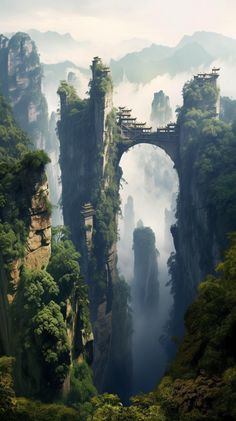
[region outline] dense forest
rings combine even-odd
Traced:
[[[53,230],[51,256],[46,268],[43,264],[36,265],[31,261],[27,263],[27,240],[29,233],[31,200],[41,182],[46,180],[45,165],[50,161],[44,151],[31,152],[28,148],[29,139],[16,125],[9,106],[1,96],[0,100],[1,108],[0,134],[1,154],[1,217],[0,232],[1,268],[1,307],[4,306],[5,314],[1,321],[3,331],[5,322],[8,337],[1,335],[1,340],[5,338],[5,343],[1,343],[1,358],[0,403],[1,419],[43,419],[50,418],[56,411],[58,418],[76,419],[77,411],[54,405],[37,404],[30,399],[41,399],[47,402],[55,399],[64,402],[60,395],[62,386],[70,371],[71,389],[65,400],[72,406],[81,405],[97,392],[92,382],[92,374],[86,362],[91,358],[91,353],[79,336],[82,329],[85,339],[92,333],[89,317],[87,288],[80,275],[78,260],[79,256],[68,236],[67,230],[63,227],[58,227]],[[51,211],[50,203],[42,190],[39,194],[37,206],[40,207],[40,217],[47,218]],[[71,338],[69,332],[75,322],[77,326],[77,338]],[[14,276],[15,263],[17,261],[18,277]],[[76,363],[79,355],[81,364]],[[19,398],[15,395],[22,396],[26,398]]]

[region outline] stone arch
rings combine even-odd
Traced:
[[[137,123],[135,118],[131,117],[131,110],[127,109],[123,107],[120,107],[117,116],[117,121],[121,131],[122,139],[119,144],[119,161],[124,153],[125,152],[132,147],[139,144],[147,144],[159,147],[166,152],[174,163],[176,168],[178,166],[179,156],[179,143],[180,133],[179,126],[174,123],[169,123],[166,127],[159,128],[155,131],[152,131],[152,127],[147,127],[145,123]]]

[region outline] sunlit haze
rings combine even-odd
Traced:
[[[0,0],[1,9],[0,24],[1,31],[13,32],[17,30],[26,31],[32,27],[45,32],[49,30],[64,33],[69,32],[78,41],[88,43],[84,51],[98,53],[106,59],[119,55],[123,50],[121,43],[134,38],[144,40],[148,43],[157,43],[171,45],[176,45],[183,35],[192,33],[201,30],[218,32],[236,38],[235,20],[236,4],[235,0],[209,0],[207,3],[203,0],[196,2],[192,0],[180,0],[176,2],[172,0],[163,1],[157,0],[148,0],[144,1],[138,0],[71,0],[67,1],[61,0],[41,0],[37,1],[23,0],[19,2],[15,0]],[[84,59],[77,57],[78,62]]]

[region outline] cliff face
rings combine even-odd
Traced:
[[[163,91],[162,90],[154,93],[154,96],[152,104],[151,119],[152,123],[157,127],[160,126],[164,126],[171,121],[172,117],[172,110],[170,106],[170,102],[169,97],[165,95]]]
[[[33,269],[42,269],[47,267],[50,258],[51,252],[51,218],[46,206],[49,194],[48,185],[47,180],[41,179],[35,187],[35,193],[32,198],[31,202],[30,215],[30,227],[26,245],[27,249],[27,253],[25,259],[25,264],[26,268]]]
[[[23,33],[16,33],[10,40],[0,34],[0,82],[2,94],[9,99],[12,106],[14,115],[19,126],[28,133],[36,149],[45,149],[46,140],[48,131],[48,125],[47,106],[45,98],[41,91],[42,73],[39,56],[35,44],[27,34]]]
[[[1,325],[0,352],[8,355],[12,350],[12,335],[10,319],[10,307],[14,301],[20,284],[22,267],[26,266],[31,269],[40,269],[47,266],[50,256],[51,223],[48,200],[48,190],[47,179],[43,168],[49,160],[43,151],[26,153],[28,140],[26,134],[17,126],[12,114],[11,108],[2,96],[0,96],[0,198],[0,248],[1,270],[1,292],[0,296],[2,321]]]
[[[46,150],[49,155],[52,163],[48,165],[47,172],[50,189],[50,199],[54,207],[52,213],[53,225],[62,225],[62,218],[59,203],[61,192],[59,181],[60,176],[59,157],[59,142],[56,133],[56,116],[53,114],[48,125],[48,109],[46,99],[42,92],[42,84],[43,74],[39,55],[35,44],[30,37],[30,36],[24,33],[16,33],[10,40],[0,34],[0,91],[9,101],[12,107],[14,116],[18,124],[29,136],[33,149],[41,149]]]
[[[19,257],[14,259],[8,258],[6,267],[6,258],[1,257],[2,262],[1,269],[1,289],[0,300],[1,302],[0,309],[2,316],[0,342],[2,345],[1,350],[1,354],[13,355],[14,351],[14,335],[12,334],[11,311],[10,309],[13,304],[21,283],[21,271],[23,266],[30,270],[40,270],[45,268],[49,261],[51,253],[51,218],[47,209],[48,185],[45,173],[39,173],[33,175],[35,182],[33,189],[34,192],[30,200],[31,204],[29,211],[28,219],[29,224],[26,228],[28,232],[24,247],[24,257]],[[30,189],[25,187],[26,197]]]
[[[112,308],[113,304],[112,297],[113,283],[117,280],[116,261],[117,215],[119,208],[119,185],[121,174],[118,163],[114,130],[116,126],[112,103],[112,84],[109,74],[109,70],[101,62],[100,58],[95,58],[92,67],[92,80],[90,86],[90,99],[82,101],[77,97],[73,87],[66,84],[61,85],[58,92],[61,100],[61,119],[58,124],[58,128],[61,147],[62,191],[63,214],[65,223],[70,227],[72,238],[81,256],[81,270],[90,288],[91,312],[95,340],[94,363],[95,383],[100,390],[105,390],[109,381],[111,360],[112,338]]]
[[[48,186],[44,165],[39,163],[41,152],[36,152],[28,155],[15,165],[16,169],[13,173],[12,186],[6,185],[3,178],[3,184],[9,191],[8,202],[3,211],[0,208],[0,256],[1,262],[0,313],[2,317],[0,327],[0,355],[9,355],[15,357],[14,373],[16,393],[22,396],[32,396],[47,400],[63,395],[64,399],[68,399],[75,382],[83,382],[83,375],[74,374],[74,367],[80,364],[91,364],[93,356],[93,336],[91,330],[89,318],[88,299],[86,288],[81,279],[78,262],[78,256],[71,242],[66,238],[63,230],[58,232],[59,239],[54,237],[51,245],[51,222]],[[90,383],[90,393],[94,393],[91,375],[88,370],[87,387]],[[20,181],[16,196],[14,189],[16,183],[15,174]],[[13,207],[13,215],[8,207]],[[11,203],[11,197],[17,201]],[[10,220],[11,215],[17,219]],[[48,159],[43,153],[43,159]]]
[[[86,244],[86,236],[85,231],[89,230],[93,234],[94,215],[96,210],[93,205],[98,201],[98,194],[107,187],[107,178],[105,175],[105,170],[108,158],[107,153],[112,140],[111,130],[107,127],[107,116],[112,112],[112,88],[111,81],[106,92],[99,92],[99,87],[96,85],[106,77],[106,73],[97,69],[98,74],[96,74],[97,61],[93,63],[93,87],[91,90],[91,96],[89,101],[73,100],[74,90],[69,87],[61,86],[58,92],[61,100],[61,119],[58,123],[58,129],[60,141],[60,148],[61,154],[60,159],[62,175],[62,193],[63,213],[65,224],[70,227],[72,238],[77,248],[82,255],[82,270],[86,274],[88,270],[88,256]],[[87,220],[89,220],[89,227],[86,228]],[[75,218],[75,209],[77,209],[77,217]]]
[[[223,125],[218,119],[219,92],[216,84],[217,76],[213,74],[206,79],[198,76],[184,86],[184,105],[177,120],[180,126],[180,164],[178,168],[179,182],[179,194],[177,202],[177,222],[171,229],[177,255],[172,255],[169,261],[170,270],[172,277],[172,289],[174,296],[174,307],[172,317],[173,330],[175,335],[183,335],[183,318],[188,305],[193,302],[200,281],[209,273],[214,273],[214,269],[219,262],[227,242],[227,229],[224,223],[217,222],[218,216],[209,200],[216,178],[220,173],[215,172],[213,178],[203,182],[203,177],[211,174],[211,167],[216,158],[211,156],[211,149],[217,153],[217,142],[220,142],[220,135],[216,127],[223,127],[219,130],[224,130]],[[204,189],[208,186],[208,192]]]

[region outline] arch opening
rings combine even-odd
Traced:
[[[120,163],[123,173],[124,180],[120,191],[122,215],[119,220],[118,267],[121,276],[124,276],[130,287],[133,325],[132,343],[133,376],[132,395],[142,392],[150,392],[164,373],[168,363],[167,351],[161,342],[161,337],[164,335],[173,302],[170,285],[167,285],[169,279],[167,261],[174,248],[170,227],[175,221],[175,209],[179,183],[177,172],[173,167],[174,163],[170,158],[160,147],[144,144],[140,144],[133,147],[123,154]],[[151,248],[147,250],[147,244],[142,243],[152,236],[150,228],[155,236],[155,243],[149,242]],[[133,233],[138,224],[141,235],[138,239],[134,237],[135,244],[133,244]],[[157,294],[152,290],[157,282]],[[157,273],[154,261],[156,257],[158,267]],[[158,250],[153,255],[153,248]],[[145,296],[147,288],[151,289]]]

